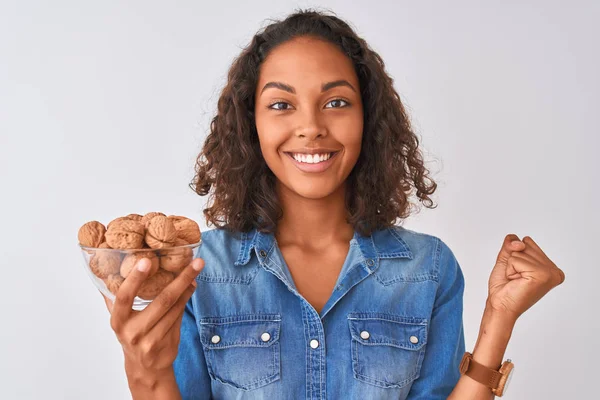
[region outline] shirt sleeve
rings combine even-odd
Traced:
[[[193,309],[193,303],[194,295],[187,303],[184,311],[180,333],[180,341],[178,353],[173,365],[176,379],[183,400],[203,400],[211,398],[211,390],[210,379],[207,370],[206,364]]]
[[[414,382],[406,400],[446,400],[460,379],[459,365],[465,350],[464,328],[462,319],[463,307],[464,277],[460,266],[451,250],[441,239],[438,244],[439,248],[439,284],[431,316],[425,354],[419,376]]]

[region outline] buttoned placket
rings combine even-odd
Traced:
[[[298,297],[302,303],[302,318],[306,345],[305,354],[307,362],[306,381],[306,399],[315,400],[321,400],[326,399],[326,347],[324,330],[321,318],[316,311],[297,290],[290,275],[285,273],[281,265],[271,255],[274,251],[278,251],[275,240],[271,241],[264,240],[264,236],[261,235],[255,243],[257,256],[262,267],[274,275],[285,284],[289,291]],[[278,256],[283,260],[282,254],[278,253]]]
[[[297,290],[289,272],[284,270],[276,258],[280,258],[281,262],[285,262],[274,237],[257,232],[253,241],[254,249],[258,257],[260,265],[284,283],[288,289],[302,301],[302,316],[306,346],[307,373],[306,380],[306,399],[319,400],[326,399],[326,349],[325,336],[322,319],[343,296],[348,293],[350,289],[366,278],[376,270],[379,264],[376,250],[371,239],[355,233],[342,271],[332,295],[325,305],[320,315]],[[358,245],[361,254],[359,262],[349,266],[353,242]],[[277,257],[272,256],[277,251]]]

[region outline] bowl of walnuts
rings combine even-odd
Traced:
[[[95,285],[107,298],[114,302],[118,289],[141,258],[149,258],[151,265],[149,273],[136,295],[132,308],[138,311],[143,310],[194,259],[201,244],[201,234],[198,224],[190,218],[173,215],[168,216],[159,212],[152,212],[144,215],[132,214],[112,220],[106,227],[98,221],[90,221],[81,226],[78,233],[78,240],[84,259],[85,269]]]

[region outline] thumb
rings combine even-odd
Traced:
[[[501,248],[497,257],[496,263],[499,263],[505,265],[508,263],[508,259],[511,255],[511,253],[515,251],[519,251],[524,249],[525,245],[524,243],[520,241],[519,237],[515,234],[509,234],[505,236],[505,237]],[[512,243],[516,241],[518,243]]]

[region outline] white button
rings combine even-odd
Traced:
[[[219,343],[221,339],[220,336],[216,335],[214,335],[213,337],[212,335],[211,341],[214,345],[215,344]]]
[[[361,338],[366,340],[369,339],[370,335],[368,331],[362,331],[360,334]]]
[[[312,349],[316,349],[319,345],[319,342],[316,340],[314,339],[310,341],[310,346]]]
[[[268,332],[264,332],[261,336],[261,340],[264,342],[268,342],[270,339],[270,334]]]
[[[418,343],[419,339],[415,336],[411,336],[410,338],[410,342],[414,344]]]

